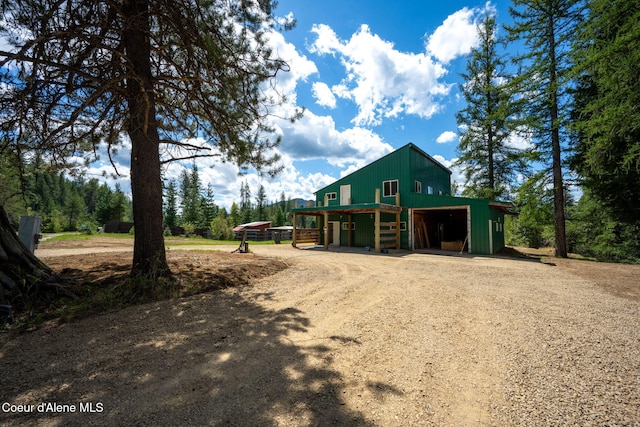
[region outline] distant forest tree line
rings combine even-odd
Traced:
[[[131,201],[117,183],[112,189],[100,178],[72,177],[60,171],[47,171],[40,158],[21,164],[23,178],[20,183],[15,164],[0,160],[0,200],[4,205],[12,225],[17,229],[21,215],[38,215],[43,218],[41,232],[48,233],[70,231],[95,232],[106,223],[112,221],[131,221]],[[165,180],[164,191],[164,215],[165,235],[169,235],[171,228],[180,227],[188,236],[198,229],[209,230],[210,237],[217,239],[234,239],[232,228],[240,224],[255,221],[270,221],[273,226],[291,225],[291,211],[294,202],[283,193],[278,201],[268,200],[263,186],[259,187],[254,198],[247,181],[242,183],[238,203],[234,202],[229,211],[215,204],[215,194],[211,185],[203,186],[196,166],[189,170],[185,169],[178,180]]]

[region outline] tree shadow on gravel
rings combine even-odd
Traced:
[[[251,301],[231,290],[130,308],[51,328],[44,327],[26,335],[1,337],[0,368],[3,377],[0,392],[0,402],[12,405],[34,405],[34,413],[15,412],[18,408],[4,405],[0,413],[0,425],[131,425],[308,426],[344,425],[355,426],[374,425],[363,414],[348,407],[344,401],[344,380],[331,367],[333,345],[360,345],[351,337],[333,337],[299,345],[291,340],[290,334],[313,327],[304,313],[294,308],[270,311],[259,303],[270,296],[263,294]],[[43,401],[69,406],[38,408]],[[384,391],[389,386],[376,383],[375,390]]]

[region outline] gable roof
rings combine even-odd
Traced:
[[[408,144],[404,146],[399,149],[398,150],[402,149],[407,146],[413,149],[442,169],[446,172],[451,175],[452,171],[443,165],[434,158],[425,152],[413,143],[408,143]]]
[[[396,155],[402,151],[407,150],[413,150],[437,166],[450,175],[453,172],[443,165],[431,156],[425,152],[413,143],[411,142],[381,157],[351,173],[340,178],[330,184],[315,191],[314,195],[339,181],[347,179],[358,172],[375,164],[386,160],[390,157]]]

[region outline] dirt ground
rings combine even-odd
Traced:
[[[0,334],[0,425],[229,425],[236,426],[416,425],[640,425],[640,267],[541,257],[528,259],[398,251],[383,255],[356,249],[296,249],[288,245],[253,245],[251,254],[233,254],[231,246],[169,247],[170,267],[180,278],[211,283],[210,292],[105,313],[70,322],[50,322],[31,332]],[[93,282],[126,273],[131,255],[131,241],[106,238],[80,242],[43,242],[35,254],[56,270]]]

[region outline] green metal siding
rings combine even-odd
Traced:
[[[367,203],[374,203],[376,188],[381,190],[381,203],[395,204],[395,197],[383,197],[383,181],[398,180],[398,191],[403,195],[414,191],[414,182],[417,180],[422,182],[423,193],[427,191],[428,186],[434,187],[434,193],[441,191],[445,194],[450,194],[450,172],[412,144],[408,144],[318,191],[316,197],[317,202],[323,204],[325,194],[335,192],[337,196],[335,200],[330,200],[328,206],[340,206],[340,185],[351,185],[351,194],[352,204]],[[400,203],[404,205],[402,198]]]
[[[493,243],[493,247],[494,253],[498,252],[505,247],[504,220],[504,214],[494,209],[490,209],[490,215],[492,222],[492,231],[491,229]]]
[[[316,192],[316,204],[324,206],[324,195],[335,191],[336,199],[328,201],[328,206],[340,206],[340,186],[350,185],[351,205],[375,202],[376,189],[380,189],[382,203],[395,204],[395,197],[383,197],[383,181],[398,180],[398,190],[400,194],[400,205],[412,209],[422,209],[442,207],[468,209],[470,217],[471,252],[478,254],[490,254],[490,239],[492,239],[494,253],[504,247],[504,226],[496,227],[495,223],[504,224],[504,215],[489,206],[489,200],[454,197],[450,195],[450,172],[431,157],[412,144],[408,144],[391,153],[321,189]],[[374,223],[373,214],[361,213],[352,215],[352,220],[355,224],[355,230],[343,230],[341,225],[349,220],[347,215],[330,215],[330,221],[341,221],[340,245],[348,245],[348,234],[352,233],[352,245],[357,247],[374,246]],[[401,231],[401,247],[407,249],[412,246],[408,231]],[[395,215],[383,214],[381,221],[386,222],[395,222]],[[408,210],[402,210],[400,221],[408,224]],[[415,193],[415,180],[422,183],[422,193]],[[426,194],[430,186],[434,190],[432,195]],[[488,221],[492,221],[491,230]]]
[[[489,233],[492,232],[493,246],[493,252],[495,253],[504,247],[504,231],[496,231],[495,221],[504,224],[504,214],[494,209],[489,206],[489,200],[483,199],[476,199],[460,197],[417,194],[413,194],[403,198],[403,204],[411,208],[418,209],[423,208],[456,207],[462,208],[469,206],[470,213],[471,241],[471,253],[480,254],[491,254]],[[489,219],[493,223],[491,232],[489,228]]]
[[[422,190],[422,194],[428,194],[428,188],[431,187],[433,191],[431,194],[435,194],[450,195],[451,188],[450,181],[450,173],[443,173],[443,169],[438,165],[426,158],[416,151],[412,151],[410,169],[410,187],[407,191],[415,192],[415,181],[421,182]]]

